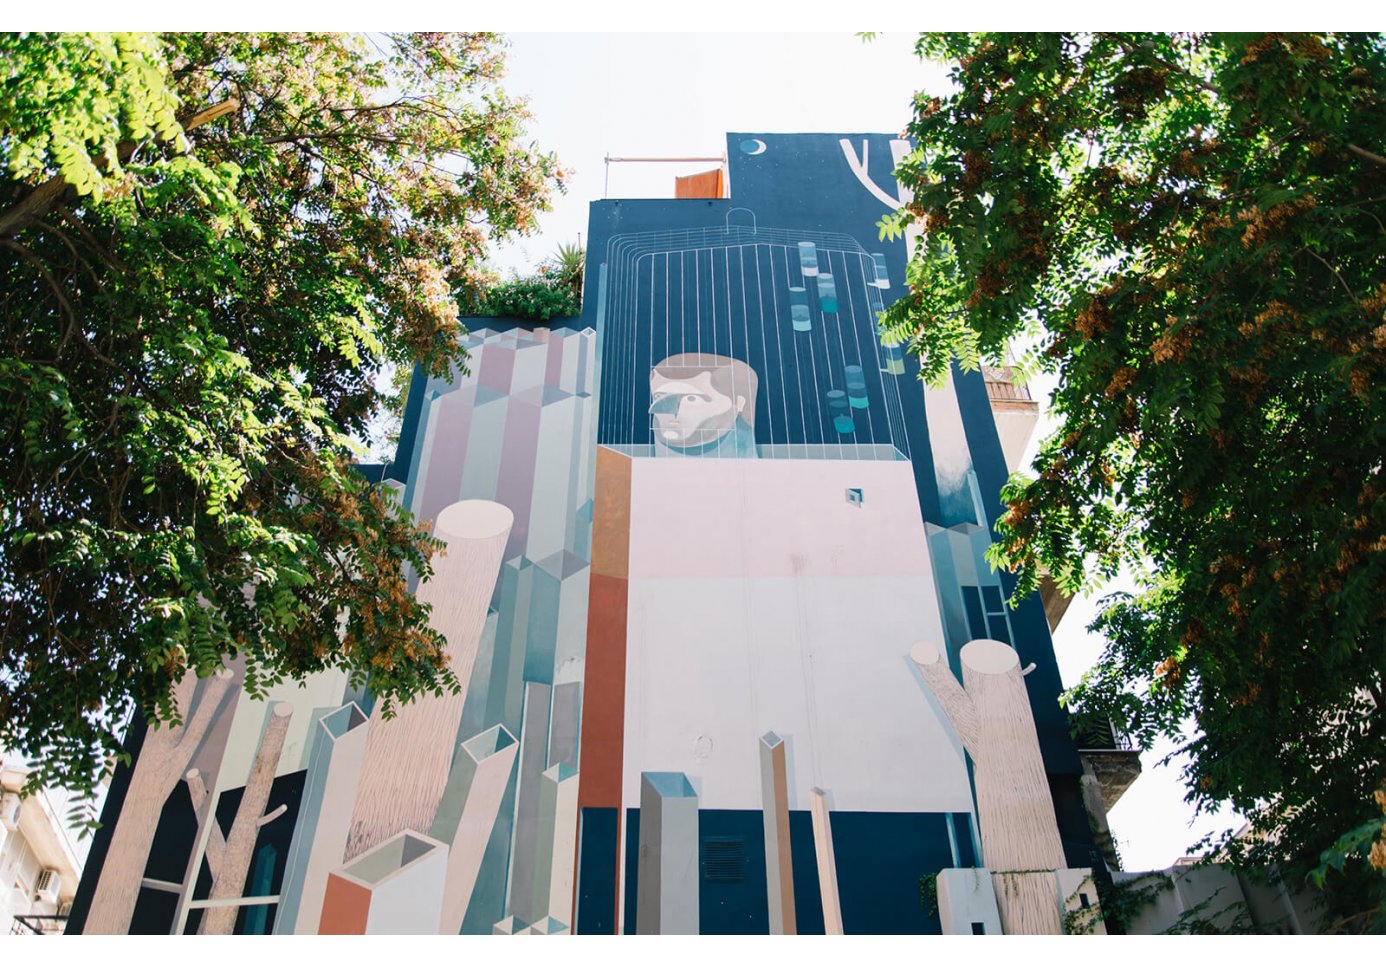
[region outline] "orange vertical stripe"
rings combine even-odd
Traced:
[[[318,932],[321,935],[365,934],[371,896],[369,889],[332,874],[328,878]]]

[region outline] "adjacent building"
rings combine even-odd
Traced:
[[[0,749],[0,934],[61,934],[76,891],[81,864],[58,810],[45,790],[27,796],[24,791],[30,772]]]

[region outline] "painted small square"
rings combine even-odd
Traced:
[[[847,488],[845,494],[846,500],[849,505],[860,507],[863,503],[863,490],[860,488]]]

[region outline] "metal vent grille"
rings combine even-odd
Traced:
[[[708,837],[702,839],[702,864],[704,881],[712,883],[735,883],[744,881],[746,874],[746,853],[744,840],[740,838],[720,837]]]

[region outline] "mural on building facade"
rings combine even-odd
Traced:
[[[87,933],[905,933],[1058,930],[1062,905],[1094,861],[1048,633],[1038,601],[1009,610],[1006,584],[983,561],[1005,468],[979,374],[957,373],[945,388],[921,390],[914,361],[876,339],[876,315],[902,291],[904,247],[871,252],[876,220],[900,199],[880,190],[903,143],[883,136],[729,135],[733,198],[593,203],[584,316],[543,326],[482,319],[466,339],[467,369],[439,379],[415,373],[397,461],[377,471],[449,549],[417,594],[430,603],[464,693],[414,700],[388,721],[337,672],[275,687],[262,701],[241,692],[236,673],[181,688],[186,726],[148,731],[133,768],[118,774],[72,924]],[[1017,904],[957,873],[1011,878],[1028,870]],[[919,905],[919,878],[941,873],[939,911]]]

